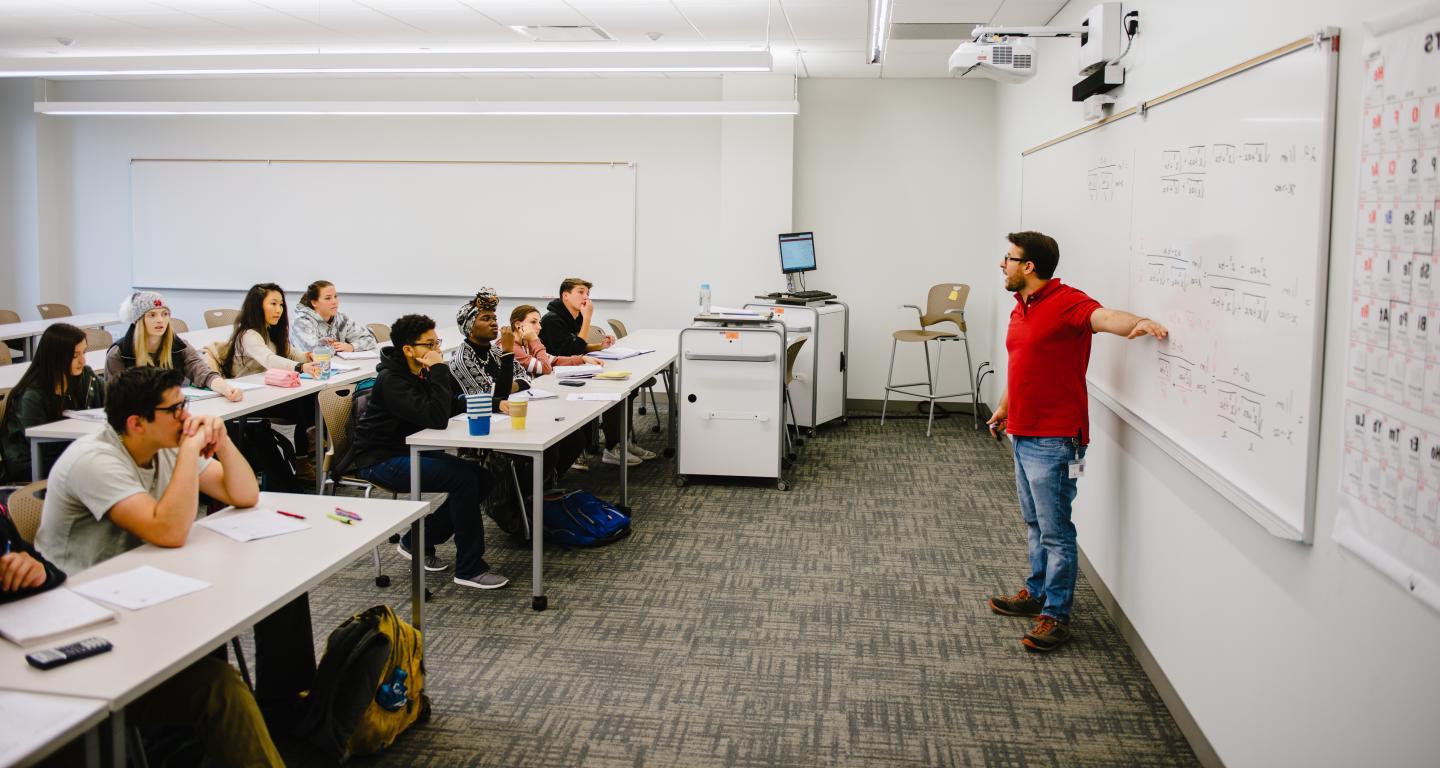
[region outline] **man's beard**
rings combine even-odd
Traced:
[[[1005,285],[1006,291],[1016,292],[1021,290],[1025,287],[1026,281],[1022,274],[1006,275]]]

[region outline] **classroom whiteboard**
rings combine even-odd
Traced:
[[[1097,334],[1087,378],[1091,394],[1278,536],[1306,541],[1312,538],[1329,224],[1336,54],[1327,40],[1321,45],[1301,45],[1191,90],[1154,100],[1100,127],[1028,153],[1024,161],[1022,216],[1024,227],[1054,234],[1062,251],[1058,275],[1107,305],[1160,320],[1172,333],[1164,344]]]
[[[595,298],[633,300],[636,238],[636,169],[633,163],[520,163],[480,162],[141,160],[131,162],[133,283],[136,287],[241,290],[257,282],[276,282],[293,292],[318,279],[329,279],[351,294],[464,296],[483,286],[495,287],[503,297],[540,297],[554,295],[562,278],[578,275],[595,282]]]

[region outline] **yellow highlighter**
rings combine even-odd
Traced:
[[[353,520],[338,515],[332,512],[326,515],[328,518],[346,525],[353,525]]]

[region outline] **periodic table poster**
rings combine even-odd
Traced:
[[[1363,115],[1345,389],[1343,461],[1335,538],[1436,610],[1440,610],[1440,409],[1440,258],[1434,233],[1440,202],[1440,3],[1430,3],[1370,25],[1364,56]]]

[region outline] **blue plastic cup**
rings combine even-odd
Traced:
[[[476,416],[472,415],[467,418],[468,423],[469,433],[472,436],[484,436],[490,434],[490,429],[491,419],[489,413],[482,416]]]

